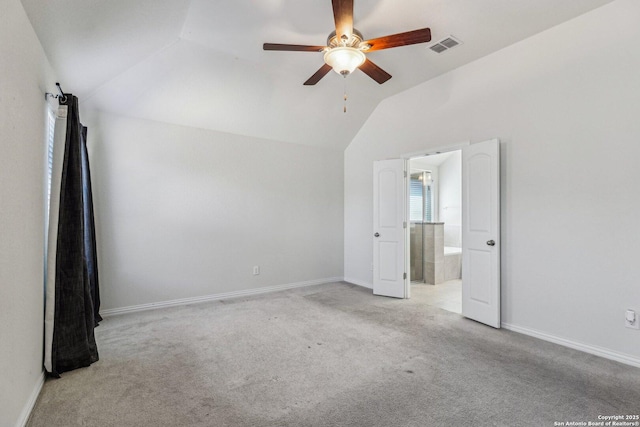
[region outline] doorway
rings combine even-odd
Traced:
[[[495,328],[500,328],[501,296],[500,283],[500,142],[496,139],[454,147],[436,152],[462,150],[462,188],[461,201],[462,235],[461,239],[462,253],[462,315]],[[410,298],[411,290],[409,247],[410,242],[409,205],[410,183],[408,166],[409,160],[420,155],[414,154],[402,158],[373,161],[373,294],[399,298]],[[444,241],[444,228],[441,235]],[[428,273],[427,266],[423,272]],[[432,233],[440,233],[434,229]]]
[[[444,153],[411,157],[408,164],[409,174],[409,277],[410,295],[425,301],[430,305],[460,314],[462,313],[462,169],[461,149]]]

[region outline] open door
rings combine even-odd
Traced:
[[[466,146],[462,150],[462,247],[462,312],[463,316],[500,329],[500,190],[499,141],[496,139]]]
[[[406,283],[405,262],[406,256],[404,220],[405,190],[405,159],[393,159],[374,162],[374,210],[373,217],[374,223],[373,232],[373,294],[378,295],[401,298],[406,298]]]

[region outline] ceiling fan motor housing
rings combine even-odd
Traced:
[[[333,48],[343,46],[347,47],[360,48],[360,45],[364,39],[361,33],[357,29],[353,28],[352,34],[347,39],[341,39],[337,36],[336,31],[331,32],[327,39],[327,47]]]

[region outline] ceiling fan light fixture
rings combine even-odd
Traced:
[[[332,67],[335,72],[344,76],[348,75],[365,62],[366,58],[364,53],[358,49],[353,47],[343,46],[341,47],[335,47],[327,51],[324,55],[324,59],[325,63]]]

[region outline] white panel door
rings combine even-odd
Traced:
[[[470,145],[462,149],[462,247],[462,312],[464,316],[496,328],[500,327],[500,190],[499,142],[497,139]]]
[[[401,298],[406,298],[405,273],[405,232],[404,228],[405,172],[405,159],[393,159],[374,162],[374,207],[373,218],[374,222],[373,233],[373,294],[378,295]]]

